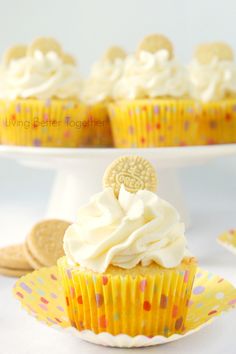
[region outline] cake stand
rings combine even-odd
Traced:
[[[139,155],[148,159],[155,165],[158,175],[158,194],[163,198],[171,202],[179,211],[185,223],[189,224],[189,219],[188,212],[185,206],[184,197],[178,177],[178,169],[184,167],[199,164],[205,164],[212,160],[217,158],[236,154],[236,144],[231,144],[227,145],[223,145],[188,147],[152,148],[136,149],[98,148],[50,148],[28,147],[21,147],[0,145],[0,157],[15,159],[20,163],[30,168],[41,168],[56,171],[55,179],[49,199],[47,209],[45,212],[45,218],[60,218],[74,221],[78,207],[88,202],[89,198],[95,193],[101,191],[102,187],[102,179],[105,168],[116,158],[123,155]]]

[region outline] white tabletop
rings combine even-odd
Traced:
[[[228,279],[236,285],[236,257],[225,250],[215,242],[216,236],[222,231],[236,227],[236,169],[230,166],[236,163],[234,158],[228,158],[226,164],[222,162],[216,163],[206,167],[199,167],[181,171],[182,180],[192,218],[192,228],[187,232],[190,248],[198,256],[201,267],[208,269]],[[16,280],[0,276],[0,354],[43,354],[47,353],[64,354],[84,353],[109,354],[119,350],[106,348],[93,345],[47,327],[26,314],[20,307],[19,303],[12,297],[12,286]],[[14,242],[23,241],[24,237],[34,222],[43,217],[45,207],[52,180],[53,174],[46,171],[38,171],[16,166],[13,161],[7,162],[0,159],[0,219],[1,223],[0,246]],[[157,347],[131,350],[134,353],[163,353],[185,354],[194,353],[209,354],[235,354],[235,347],[236,309],[221,316],[209,326],[199,332],[179,341]],[[122,354],[131,351],[122,349]]]

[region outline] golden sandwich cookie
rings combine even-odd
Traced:
[[[23,245],[24,244],[19,244],[15,245],[4,247],[0,249],[0,274],[8,276],[16,277],[24,275],[32,271],[32,267],[28,261],[24,254]]]
[[[42,221],[36,224],[26,238],[24,251],[27,259],[33,268],[37,269],[46,266],[50,266],[55,265],[58,259],[59,258],[64,255],[63,246],[63,240],[64,234],[70,223],[66,221],[53,219],[54,220],[48,220]]]

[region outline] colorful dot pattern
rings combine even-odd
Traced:
[[[228,231],[223,233],[218,237],[218,241],[222,246],[226,248],[233,253],[236,254],[236,229],[232,229]]]
[[[102,103],[98,103],[89,107],[87,111],[87,118],[89,123],[88,126],[88,131],[89,131],[87,144],[92,147],[113,147],[113,139],[110,121],[108,110],[106,104]]]
[[[39,320],[49,325],[49,326],[57,324],[64,328],[71,326],[71,324],[66,311],[66,303],[59,277],[57,267],[54,267],[48,268],[43,268],[27,275],[18,280],[14,287],[13,292],[17,299],[21,301],[22,305],[27,311],[27,312],[35,317]]]
[[[140,333],[149,334],[150,337],[155,335],[159,325],[163,335],[169,336],[174,332],[183,334],[201,325],[207,321],[236,306],[236,289],[227,281],[202,269],[198,269],[193,286],[191,297],[185,304],[187,311],[185,315],[180,299],[184,296],[187,289],[185,285],[186,273],[178,274],[179,278],[184,278],[180,290],[169,285],[169,290],[165,287],[165,295],[159,283],[154,285],[152,278],[134,279],[135,292],[131,292],[131,287],[127,288],[125,283],[117,279],[116,285],[111,294],[111,280],[107,277],[95,277],[90,276],[88,280],[81,276],[80,281],[84,290],[81,294],[77,294],[78,288],[71,292],[66,286],[66,297],[63,291],[57,267],[50,268],[43,268],[28,275],[18,280],[14,288],[14,295],[28,312],[39,320],[50,326],[56,324],[63,328],[73,326],[80,330],[91,329],[95,332],[100,331],[107,331],[117,335],[122,322],[122,333],[132,334],[137,323]],[[150,297],[151,292],[160,298],[160,307],[154,297]],[[135,302],[139,304],[140,312],[133,312]],[[71,288],[71,278],[62,276],[67,283]],[[112,307],[112,311],[108,312]]]
[[[0,113],[1,143],[8,145],[19,145],[41,147],[64,147],[111,146],[113,141],[112,136],[110,122],[107,109],[105,105],[89,108],[85,105],[76,101],[57,100],[55,99],[43,101],[44,100],[22,100],[18,99],[7,103],[0,100]]]
[[[109,109],[114,139],[114,143],[116,147],[126,148],[139,147],[155,147],[178,146],[205,145],[229,143],[236,143],[236,101],[235,99],[206,103],[202,103],[191,100],[158,99],[148,100],[124,101],[112,104],[110,104]]]

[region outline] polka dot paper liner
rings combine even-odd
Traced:
[[[88,142],[88,124],[85,105],[75,100],[64,100],[54,99],[48,100],[26,99],[15,99],[17,100],[7,101],[0,100],[0,120],[1,144],[12,145],[30,146],[41,147],[80,147],[87,146]]]
[[[180,334],[175,334],[169,337],[163,336],[158,336],[151,338],[143,336],[138,336],[132,337],[120,334],[116,336],[109,335],[104,328],[104,332],[96,335],[91,331],[81,329],[81,331],[75,329],[69,319],[68,312],[68,305],[66,302],[59,277],[58,268],[55,266],[48,268],[43,268],[27,275],[18,280],[14,288],[14,294],[24,308],[34,317],[52,327],[65,330],[82,338],[89,341],[105,345],[125,347],[136,346],[145,346],[164,343],[181,338],[198,330],[225,311],[232,309],[236,306],[236,290],[233,285],[219,276],[202,269],[198,268],[193,287],[191,298],[188,304],[188,311],[185,326]],[[103,301],[102,297],[98,294],[96,299],[98,308],[100,307]],[[106,313],[100,316],[100,320],[105,326],[106,322]],[[140,293],[147,286],[146,282],[140,283]],[[143,305],[148,311],[152,305],[145,301]],[[79,297],[75,299],[80,305],[83,301],[83,298]],[[104,288],[107,284],[107,279],[104,278]],[[178,310],[173,308],[173,316]],[[116,313],[118,319],[122,314]],[[163,305],[167,299],[163,298]]]
[[[197,121],[198,126],[196,143],[200,145],[208,145],[219,144],[236,143],[236,99],[224,99],[219,101],[200,104],[199,110],[196,114]]]
[[[236,142],[236,99],[231,99],[207,103],[203,103],[189,99],[144,99],[142,100],[120,101],[109,104],[109,110],[115,146],[119,148],[135,148],[177,146],[184,146],[205,145],[231,143]]]
[[[150,337],[157,335],[163,335],[167,337],[174,333],[181,333],[184,327],[195,273],[197,266],[196,260],[190,259],[175,269],[152,271],[152,266],[147,275],[140,275],[137,269],[134,275],[130,273],[121,275],[108,272],[103,274],[82,270],[78,267],[72,267],[66,262],[66,257],[63,257],[58,260],[58,266],[61,276],[67,304],[67,309],[70,320],[77,329],[82,330],[91,330],[96,333],[108,332],[113,335],[117,335],[123,333],[133,337],[140,334]]]
[[[218,243],[228,250],[234,254],[236,254],[236,229],[234,229],[227,231],[220,235],[217,239]]]
[[[87,145],[91,147],[113,147],[113,140],[110,122],[109,113],[108,115],[107,105],[104,103],[98,103],[87,107],[87,115],[88,129],[87,127],[88,133],[88,138]]]

